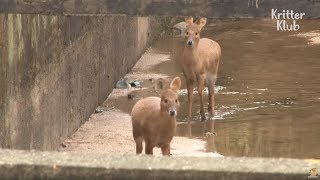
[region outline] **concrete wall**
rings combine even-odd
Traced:
[[[271,12],[271,8],[275,8],[289,10],[293,10],[299,12],[305,12],[307,18],[320,18],[320,0],[194,0],[190,1],[182,0],[106,0],[44,0],[40,1],[22,0],[0,0],[0,12],[36,13],[49,14],[95,14],[99,13],[106,14],[119,14],[142,15],[172,15],[187,16],[191,15],[196,16],[202,16],[214,18],[229,17],[270,17]]]
[[[201,157],[155,157],[143,155],[141,156],[112,156],[104,154],[82,153],[74,153],[40,152],[0,150],[0,174],[1,180],[18,179],[30,180],[37,179],[56,180],[82,179],[95,180],[93,179],[136,180],[148,179],[159,180],[175,180],[180,179],[189,180],[221,180],[296,180],[309,179],[309,171],[314,168],[320,170],[320,161],[312,159],[305,160],[291,159],[242,158],[235,158],[229,157],[223,158]]]
[[[32,14],[0,14],[0,148],[7,148],[52,150],[58,148],[61,141],[74,132],[94,111],[97,106],[105,100],[119,78],[127,73],[139,58],[145,49],[160,32],[161,27],[156,18],[117,16],[59,16]]]

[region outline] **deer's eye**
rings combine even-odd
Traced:
[[[186,36],[187,35],[190,33],[186,32]]]
[[[163,101],[166,103],[168,103],[168,100],[166,99]]]
[[[198,35],[198,32],[196,32],[195,35]]]
[[[178,100],[176,98],[175,102],[178,103]]]

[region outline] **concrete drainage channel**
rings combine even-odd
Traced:
[[[25,149],[27,151],[0,149],[0,179],[136,179],[298,179],[317,178],[314,172],[320,169],[320,161],[312,159],[235,158],[231,157],[185,157],[182,152],[181,157],[159,157],[127,155],[112,155],[112,153],[82,152],[28,151],[28,149],[47,150],[56,150],[60,143],[75,132],[90,116],[98,105],[102,104],[112,90],[115,82],[128,73],[140,56],[161,33],[167,28],[171,18],[159,17],[130,17],[123,15],[105,15],[109,13],[124,13],[122,6],[128,8],[128,14],[167,14],[166,5],[156,10],[159,4],[148,1],[139,5],[145,8],[156,9],[153,13],[136,5],[124,6],[123,2],[118,6],[114,3],[85,3],[78,1],[61,1],[9,1],[0,2],[0,57],[2,61],[0,67],[0,148]],[[203,3],[200,8],[202,16],[229,16],[237,13],[239,17],[256,16],[266,16],[274,3],[279,7],[286,7],[284,2],[273,1],[263,4],[267,1],[250,1],[243,3],[236,0],[233,11],[224,11],[227,5],[222,1],[213,6]],[[316,1],[297,1],[297,8],[289,7],[298,10],[310,10],[309,18],[320,17],[317,10],[320,6]],[[182,8],[171,8],[167,13],[172,15],[190,15],[184,13],[191,12],[196,15],[193,4],[185,5],[186,10]],[[290,0],[286,3],[294,4]],[[119,51],[126,47],[126,51]],[[180,137],[179,141],[186,140]]]

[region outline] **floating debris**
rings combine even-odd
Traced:
[[[131,85],[127,82],[127,78],[123,78],[119,80],[116,84],[116,88],[119,89],[127,89],[131,88]]]
[[[244,108],[241,110],[245,111],[258,109],[261,108],[257,106],[257,107]]]
[[[130,82],[131,87],[138,88],[142,88],[142,81],[136,80],[134,80]]]
[[[260,101],[262,102],[252,102],[255,104],[265,104],[267,102],[264,101]]]
[[[240,94],[240,92],[232,91],[223,93],[220,94],[231,95]]]
[[[217,93],[222,90],[227,88],[223,86],[216,85],[215,88],[215,93]]]
[[[216,87],[215,85],[215,93],[218,93],[222,90],[227,88],[225,87],[221,86],[217,85]],[[188,94],[187,89],[182,89],[179,91],[179,95],[186,95]],[[194,94],[198,94],[197,88],[194,88],[193,93]],[[207,94],[208,94],[208,88],[204,88],[204,93]],[[226,93],[222,93],[220,94],[224,94]]]
[[[101,113],[106,110],[104,107],[99,106],[95,109],[95,113]]]
[[[267,91],[269,89],[266,88],[264,89],[255,89],[258,91]]]
[[[254,41],[247,41],[243,43],[250,44],[254,44]]]

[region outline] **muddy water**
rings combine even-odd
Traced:
[[[212,22],[204,29],[201,35],[215,40],[222,46],[222,63],[219,70],[219,77],[215,87],[219,90],[215,97],[215,130],[218,135],[215,139],[216,150],[226,156],[284,157],[299,158],[320,158],[320,45],[309,43],[308,33],[315,32],[319,35],[320,21],[312,20],[300,21],[300,32],[277,32],[275,27],[276,23],[269,20],[246,20],[247,21]],[[150,71],[160,74],[164,74],[170,77],[179,76],[184,79],[177,61],[183,46],[183,39],[176,37],[166,37],[159,40],[152,48],[156,52],[170,58],[170,61],[165,61],[152,67]],[[177,136],[187,136],[187,97],[185,89],[180,92],[181,108],[179,114]],[[194,95],[192,134],[194,138],[203,138],[203,126],[200,121],[198,95]],[[125,98],[115,100],[113,104],[121,106],[123,111],[129,113],[135,101],[129,101]],[[155,95],[158,94],[147,89],[139,92],[140,96]],[[143,85],[150,83],[146,80]],[[207,102],[207,96],[204,101]]]

